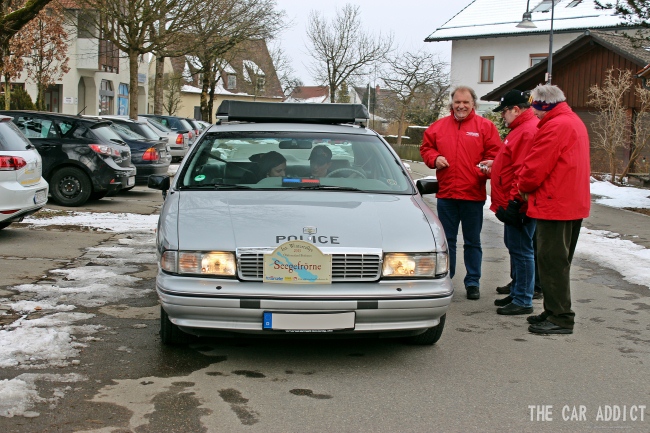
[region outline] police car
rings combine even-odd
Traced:
[[[157,233],[158,270],[156,288],[161,304],[161,338],[164,344],[183,344],[190,333],[197,336],[252,334],[371,336],[401,337],[414,344],[433,344],[440,338],[453,291],[448,272],[448,256],[446,240],[441,225],[421,196],[438,191],[436,179],[412,180],[396,153],[377,133],[365,126],[369,115],[361,104],[308,104],[223,101],[217,112],[218,124],[211,126],[191,149],[174,176],[150,176],[149,187],[161,190],[166,198],[160,214]]]

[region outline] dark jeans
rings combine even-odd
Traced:
[[[571,263],[578,240],[582,219],[569,221],[537,220],[537,249],[539,273],[544,297],[544,311],[548,316],[547,320],[556,325],[573,330],[575,314],[571,308],[570,277]]]
[[[459,225],[462,225],[464,260],[466,271],[464,282],[465,287],[472,286],[479,287],[481,272],[482,252],[480,234],[482,229],[484,201],[473,201],[453,199],[445,199],[437,198],[437,205],[438,217],[443,227],[447,239],[449,250],[450,276],[452,279],[455,275],[457,240]]]
[[[533,242],[533,238],[535,231],[536,221],[531,218],[521,229],[508,225],[504,225],[504,242],[510,255],[512,283],[510,287],[510,295],[513,299],[514,304],[521,307],[531,307],[535,283],[535,266]]]

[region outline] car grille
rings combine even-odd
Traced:
[[[380,275],[381,259],[379,255],[373,254],[332,254],[332,282],[377,281]],[[242,254],[239,258],[239,276],[242,280],[255,281],[262,281],[263,277],[263,254]]]

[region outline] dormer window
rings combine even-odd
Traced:
[[[542,2],[535,7],[531,12],[546,12],[550,11],[554,3],[556,6],[559,2],[559,0],[542,0]]]

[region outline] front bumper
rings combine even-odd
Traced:
[[[420,331],[436,326],[441,316],[445,314],[452,299],[453,291],[449,278],[430,280],[378,282],[366,283],[338,283],[330,285],[297,285],[289,286],[241,281],[180,277],[159,273],[157,280],[157,292],[163,306],[171,321],[187,333],[198,335],[214,335],[216,331],[255,334],[266,334],[278,332],[263,330],[263,312],[307,313],[355,312],[354,330],[336,332],[342,334],[397,333],[405,331]]]

